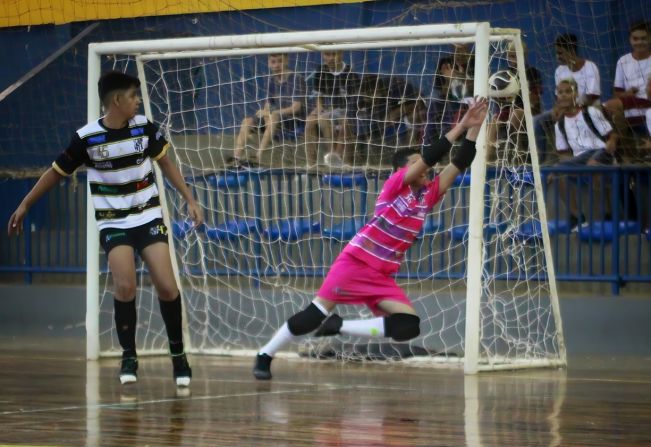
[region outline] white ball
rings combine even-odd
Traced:
[[[489,77],[488,97],[501,98],[514,97],[518,95],[520,90],[520,85],[517,76],[512,71],[504,70],[495,73]]]

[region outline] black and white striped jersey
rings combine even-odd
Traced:
[[[141,115],[136,115],[123,129],[109,129],[103,125],[101,119],[87,124],[76,132],[70,144],[51,165],[60,174],[65,176],[70,175],[84,163],[88,168],[88,178],[97,222],[100,230],[106,228],[130,228],[142,225],[162,216],[158,191],[155,181],[152,162],[161,158],[166,154],[169,145],[156,126]]]

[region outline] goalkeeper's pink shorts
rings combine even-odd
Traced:
[[[318,297],[340,304],[353,305],[365,304],[376,315],[386,315],[378,306],[381,301],[390,300],[406,304],[413,307],[411,302],[402,289],[398,286],[393,277],[374,270],[362,261],[347,253],[342,252],[332,265],[317,294]]]

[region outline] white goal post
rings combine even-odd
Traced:
[[[467,254],[465,270],[452,286],[432,284],[445,278],[446,266],[436,271],[428,278],[407,274],[407,286],[426,291],[428,280],[433,289],[418,295],[418,309],[426,309],[428,323],[433,328],[422,337],[436,345],[437,355],[425,356],[425,363],[435,365],[462,365],[467,375],[486,370],[566,366],[566,354],[546,216],[544,194],[535,142],[525,69],[524,54],[519,30],[491,28],[488,23],[462,23],[315,31],[94,43],[89,45],[88,64],[88,121],[100,118],[97,82],[106,57],[134,62],[140,79],[146,116],[160,126],[153,114],[150,88],[154,83],[144,64],[159,61],[200,59],[209,63],[282,53],[295,55],[325,51],[408,51],[412,48],[423,48],[424,58],[447,55],[452,44],[468,44],[473,47],[474,69],[473,96],[488,96],[489,75],[498,68],[500,53],[509,44],[514,46],[517,57],[517,73],[525,121],[524,130],[516,130],[526,135],[528,157],[523,166],[515,166],[502,155],[488,167],[486,154],[487,125],[483,126],[477,142],[477,154],[471,168],[470,182],[460,185],[468,199],[466,238],[457,243],[446,227],[430,234],[430,248],[441,245],[439,253],[426,253],[413,264],[421,267],[437,256],[448,261],[453,251]],[[190,353],[253,353],[256,344],[269,335],[269,328],[288,318],[287,309],[298,310],[313,292],[303,283],[297,284],[281,278],[310,276],[299,272],[292,276],[273,264],[265,270],[241,268],[241,280],[228,263],[220,264],[220,253],[238,242],[192,236],[192,241],[178,245],[171,230],[181,213],[157,172],[165,220],[170,230],[169,239],[175,274],[185,300],[186,347]],[[87,208],[87,359],[116,354],[116,345],[101,346],[100,297],[108,291],[101,288],[100,247],[89,190]],[[249,291],[255,295],[247,313],[214,326],[229,326],[226,344],[220,346],[209,322],[201,335],[188,335],[188,326],[197,327],[199,320],[208,321],[209,315],[240,306]],[[218,197],[228,202],[240,193],[204,191],[222,167],[215,165],[193,166],[185,157],[182,172],[200,172],[202,201]],[[249,245],[233,248],[255,266],[266,253],[275,253],[277,241],[259,234],[246,241],[262,253],[245,253]],[[460,337],[459,346],[448,351],[449,338],[433,327],[447,322],[446,311],[452,309],[457,320],[449,330]],[[279,309],[270,322],[259,322],[265,329],[250,329],[252,333],[231,336],[250,320],[264,320],[278,302]],[[306,250],[311,260],[319,237],[306,236],[287,249]],[[452,216],[439,219],[450,226],[458,222],[454,205],[460,205],[461,191],[456,203],[449,204],[447,197],[440,213]],[[323,177],[333,172],[317,171],[304,174],[315,178],[310,194],[324,194]],[[365,185],[377,178],[355,164],[350,175],[360,174]],[[165,353],[165,344],[159,340],[138,352],[147,353]],[[438,297],[438,289],[449,295],[439,307],[432,309],[424,302]],[[519,232],[521,222],[540,229],[534,236],[523,238]],[[492,226],[488,237],[484,232],[496,213],[502,213],[497,231]],[[225,213],[222,205],[203,203],[208,213]],[[256,302],[260,289],[269,289],[264,304]],[[253,172],[245,180],[255,179],[262,185],[264,174]],[[266,192],[258,186],[251,194],[253,202]],[[500,257],[505,257],[506,273],[497,272]],[[303,177],[297,176],[283,183],[302,185]],[[228,288],[228,298],[217,297],[220,288]],[[196,274],[183,266],[197,261]],[[401,74],[403,69],[394,63],[391,74]],[[194,103],[195,111],[212,105]],[[353,217],[365,220],[363,212],[358,211]],[[329,266],[316,263],[320,273]],[[203,316],[195,318],[187,315],[196,311]],[[232,99],[233,107],[245,98]],[[519,180],[522,171],[530,180]],[[513,107],[500,102],[495,107]],[[423,70],[422,80],[431,75]],[[242,217],[251,217],[237,208]]]

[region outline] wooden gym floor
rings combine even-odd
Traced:
[[[141,358],[138,384],[122,388],[116,380],[116,359],[86,362],[83,356],[83,340],[59,338],[33,339],[0,337],[0,445],[46,446],[514,446],[651,446],[651,358],[571,358],[568,370],[543,370],[493,373],[470,377],[457,370],[430,369],[396,363],[369,364],[277,359],[274,363],[274,381],[257,383],[251,376],[252,359],[191,356],[195,377],[189,392],[177,392],[171,377],[169,358]]]

